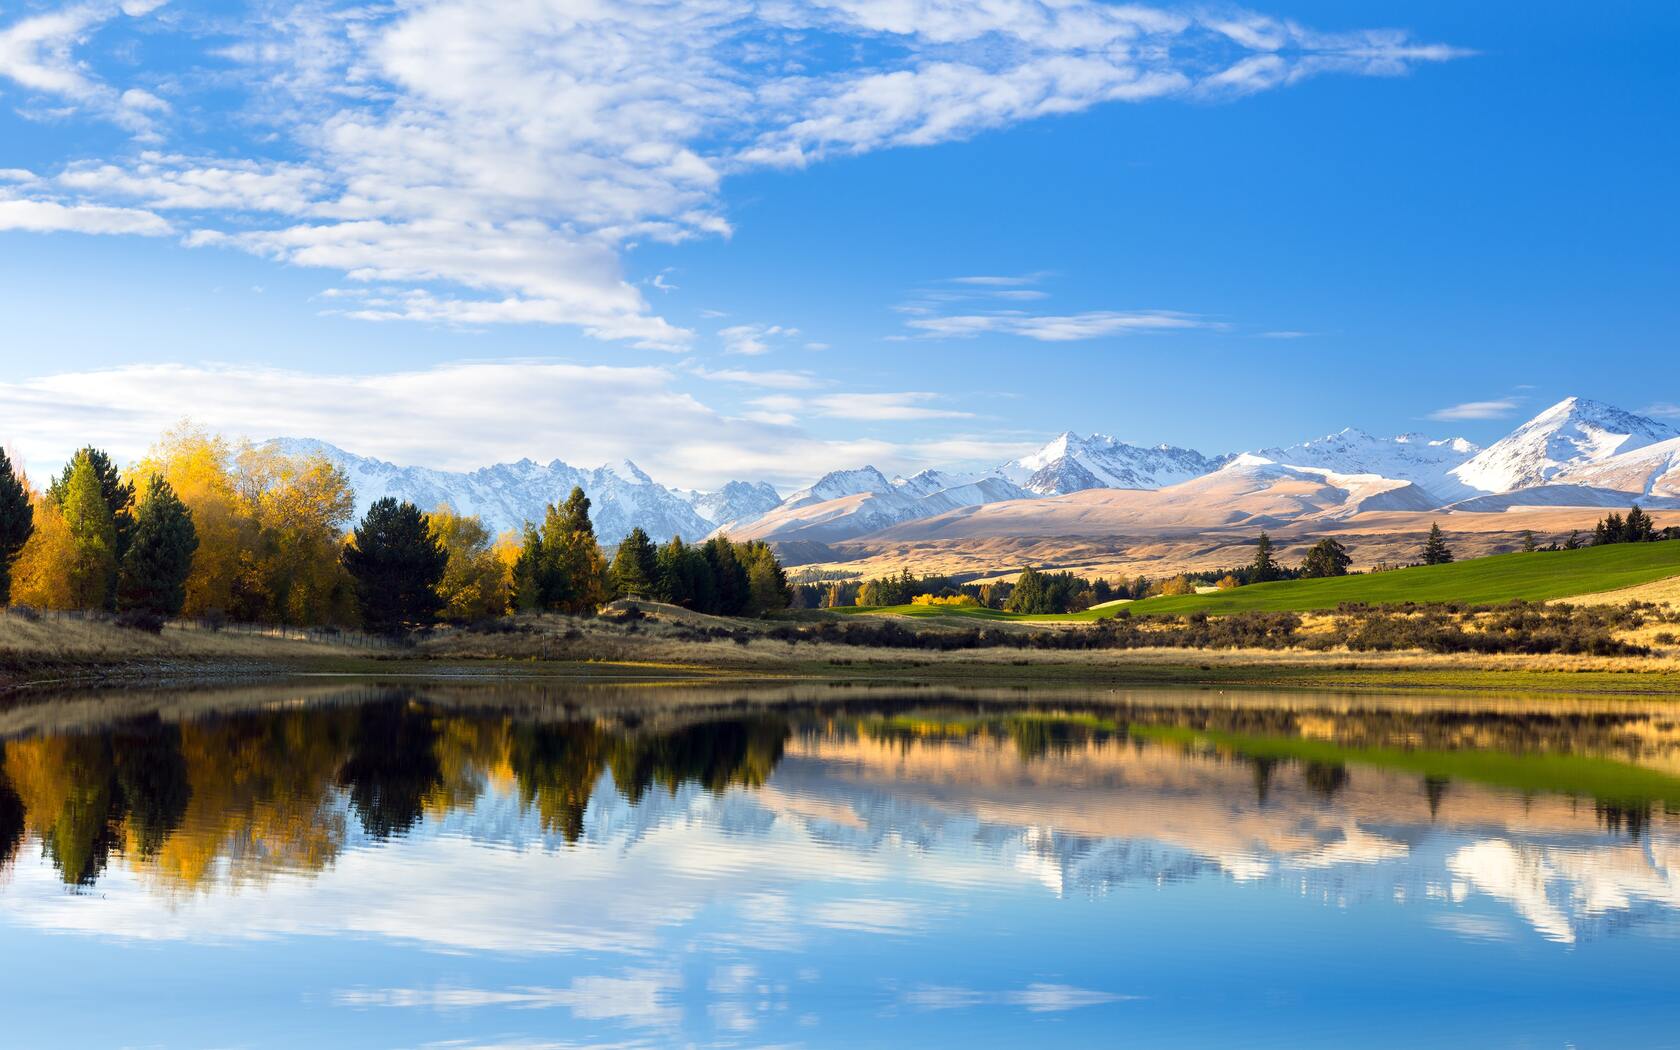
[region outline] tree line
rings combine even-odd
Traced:
[[[785,572],[769,546],[715,537],[696,547],[676,538],[657,548],[640,528],[632,529],[609,564],[589,517],[590,501],[580,488],[547,509],[542,523],[496,537],[479,518],[441,507],[429,512],[389,497],[375,502],[352,528],[354,496],[345,473],[321,455],[289,455],[271,447],[234,443],[191,426],[171,430],[125,473],[99,448],[83,448],[41,492],[0,451],[0,604],[113,613],[122,621],[155,629],[172,617],[305,626],[361,626],[380,633],[443,621],[470,622],[521,612],[590,613],[620,595],[667,601],[705,613],[755,616],[788,606],[790,596]]]

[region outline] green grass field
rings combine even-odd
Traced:
[[[1409,602],[1432,603],[1494,604],[1516,600],[1542,601],[1615,590],[1680,575],[1680,540],[1657,543],[1614,545],[1567,551],[1504,554],[1438,566],[1423,566],[1375,574],[1258,584],[1212,594],[1153,598],[1116,607],[1058,616],[1021,616],[984,608],[908,606],[844,609],[845,613],[881,613],[920,617],[952,617],[1031,622],[1074,622],[1101,619],[1127,608],[1135,615],[1206,613],[1218,615],[1249,611],[1327,611],[1347,601],[1389,606]]]

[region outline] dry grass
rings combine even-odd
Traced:
[[[1568,605],[1620,605],[1632,602],[1648,602],[1673,607],[1680,607],[1680,575],[1669,578],[1627,588],[1595,594],[1577,596],[1564,600]]]

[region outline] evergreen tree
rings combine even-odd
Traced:
[[[544,585],[544,575],[546,560],[541,537],[535,528],[527,524],[524,531],[522,546],[512,569],[512,605],[517,612],[538,612],[546,608],[546,597]]]
[[[715,536],[703,546],[704,557],[710,568],[715,594],[714,608],[704,610],[718,615],[735,616],[743,614],[747,609],[751,595],[747,571],[737,556],[734,544],[720,536]]]
[[[1579,530],[1572,530],[1569,536],[1564,543],[1564,549],[1569,550],[1573,550],[1580,549],[1583,545],[1580,535]]]
[[[1268,582],[1278,578],[1279,572],[1273,553],[1273,545],[1267,533],[1263,529],[1259,535],[1255,556],[1250,568],[1251,582],[1258,583]]]
[[[1631,543],[1639,543],[1650,542],[1655,539],[1655,528],[1652,519],[1636,503],[1630,510],[1624,522],[1622,533],[1622,542]]]
[[[1049,596],[1046,589],[1044,576],[1029,566],[1019,576],[1009,597],[1004,604],[1005,611],[1026,614],[1040,614],[1049,612]]]
[[[34,531],[34,511],[23,483],[16,473],[4,450],[0,448],[0,609],[10,603],[11,567]]]
[[[1535,552],[1538,548],[1537,542],[1534,534],[1532,530],[1524,530],[1522,534],[1522,552]]]
[[[72,554],[66,573],[71,607],[79,609],[106,609],[113,598],[117,564],[115,553],[115,527],[110,509],[101,490],[100,476],[91,458],[79,454],[59,490],[58,505],[70,534]]]
[[[575,614],[593,612],[607,598],[607,566],[597,541],[589,515],[591,504],[581,487],[574,487],[566,502],[548,508],[541,531],[543,560],[538,575],[543,598],[541,608]]]
[[[1423,552],[1423,560],[1426,565],[1436,565],[1450,563],[1455,559],[1446,543],[1437,522],[1432,524]]]
[[[1346,575],[1352,560],[1343,545],[1334,538],[1324,538],[1312,547],[1302,565],[1301,576],[1308,578],[1320,578]]]
[[[1623,519],[1618,513],[1609,514],[1595,526],[1593,543],[1594,547],[1622,542],[1625,529]]]
[[[186,600],[186,584],[199,542],[192,514],[162,477],[155,475],[150,480],[145,499],[138,513],[129,548],[120,565],[117,603],[119,610],[143,613],[162,619],[178,615]]]
[[[443,603],[436,590],[447,565],[448,554],[429,528],[424,515],[416,505],[386,497],[374,502],[355,530],[341,557],[345,568],[351,575],[367,629],[377,632],[393,632],[408,624],[427,625],[434,620]]]
[[[791,595],[785,571],[769,546],[760,540],[745,545],[743,560],[747,567],[750,600],[749,611],[755,615],[787,608],[791,603]]]
[[[659,577],[659,552],[642,528],[635,526],[619,545],[611,565],[611,577],[614,590],[620,595],[648,598],[655,594]]]
[[[49,484],[48,497],[61,506],[71,477],[78,464],[84,460],[91,466],[98,480],[101,496],[112,516],[114,539],[114,553],[119,562],[125,556],[134,524],[133,510],[135,491],[132,483],[123,481],[119,471],[108,455],[100,450],[89,446],[77,451],[58,476]]]

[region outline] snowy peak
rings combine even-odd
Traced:
[[[1034,453],[1001,466],[998,474],[1038,495],[1060,495],[1092,488],[1159,488],[1208,473],[1220,464],[1200,453],[1163,444],[1152,448],[1133,446],[1102,433],[1084,437],[1066,431]]]
[[[1553,478],[1680,436],[1680,432],[1667,425],[1600,402],[1570,396],[1541,413],[1452,472],[1464,484],[1479,491],[1499,493],[1550,482]]]
[[[863,493],[887,493],[893,491],[893,484],[878,470],[871,465],[859,469],[834,471],[824,475],[815,483],[790,495],[783,505],[789,507],[806,505]]]
[[[374,501],[387,496],[413,503],[426,511],[444,505],[462,514],[477,516],[495,533],[521,528],[527,522],[540,522],[548,504],[563,500],[574,486],[581,487],[592,501],[591,516],[602,542],[613,544],[633,527],[640,527],[658,541],[677,534],[696,538],[710,531],[712,524],[697,513],[688,499],[655,483],[647,474],[628,460],[593,470],[574,467],[556,459],[544,465],[528,459],[481,468],[467,473],[397,465],[370,457],[359,456],[317,439],[275,439],[270,445],[290,454],[322,455],[345,472],[356,497],[355,513],[360,517]]]
[[[1451,473],[1480,451],[1476,445],[1462,438],[1432,439],[1420,434],[1404,434],[1389,438],[1376,437],[1356,428],[1349,429],[1287,447],[1262,449],[1253,454],[1271,461],[1292,466],[1325,470],[1348,475],[1377,475],[1413,483],[1445,500],[1470,493]]]
[[[750,520],[763,515],[781,504],[782,498],[773,486],[763,482],[755,483],[732,481],[712,492],[693,492],[684,494],[697,514],[711,524],[716,525],[739,520]]]

